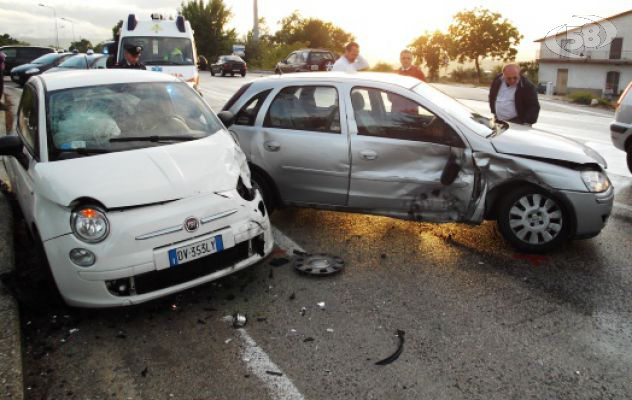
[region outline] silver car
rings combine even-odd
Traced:
[[[393,74],[365,73],[307,73],[264,78],[245,85],[229,100],[220,116],[236,135],[250,163],[254,184],[259,188],[269,209],[281,205],[287,205],[366,213],[419,221],[479,223],[486,219],[495,219],[505,239],[521,251],[546,252],[571,239],[594,237],[604,228],[612,209],[614,191],[605,172],[606,161],[593,150],[576,142],[529,127],[498,122],[478,114],[426,83]]]
[[[627,164],[630,171],[632,172],[632,83],[631,81],[619,99],[617,109],[615,115],[615,121],[610,125],[612,141],[615,147],[626,152],[627,154]]]

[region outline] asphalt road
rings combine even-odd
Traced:
[[[477,226],[424,224],[371,216],[298,209],[281,210],[272,215],[280,250],[272,260],[222,280],[179,295],[132,308],[101,311],[72,309],[52,303],[49,290],[43,286],[23,224],[18,222],[16,232],[19,273],[10,279],[21,303],[25,344],[25,385],[29,399],[304,399],[624,399],[632,397],[632,314],[630,244],[632,236],[632,180],[621,171],[612,175],[617,192],[617,205],[606,229],[596,239],[574,242],[545,257],[527,257],[514,253],[500,238],[492,222]],[[343,273],[330,277],[312,278],[296,274],[291,265],[296,247],[312,253],[322,252],[341,256],[347,263]],[[216,111],[248,78],[203,78],[203,95]],[[543,105],[543,120],[577,121],[590,110],[555,103]],[[397,329],[405,331],[402,355],[390,365],[379,366],[374,363],[394,352],[398,344]],[[480,89],[448,88],[480,108]],[[244,329],[235,329],[223,318],[238,311],[250,317]],[[290,262],[274,267],[269,262],[284,257]],[[608,131],[599,132],[590,140],[605,140]]]

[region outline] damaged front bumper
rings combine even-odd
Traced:
[[[264,209],[259,203],[263,201],[258,193],[252,201],[242,200],[235,191],[233,198],[213,194],[200,196],[167,204],[109,213],[112,226],[111,235],[102,244],[90,245],[80,241],[70,233],[45,242],[44,246],[55,281],[63,298],[69,305],[81,307],[110,307],[132,305],[155,299],[215,280],[246,268],[262,260],[272,251],[273,241],[270,224]],[[222,251],[170,268],[168,250],[199,242],[222,235],[223,247]],[[185,230],[173,232],[161,228],[179,223],[192,216],[218,216],[202,224],[196,232],[190,233]],[[69,252],[76,248],[86,248],[96,255],[97,262],[90,268],[79,267],[70,261]]]
[[[585,239],[593,237],[599,234],[606,225],[611,214],[614,202],[614,189],[611,185],[609,189],[602,193],[596,193],[569,191],[560,191],[560,194],[566,199],[568,207],[572,208],[572,214],[576,216],[574,223],[574,232],[570,235],[574,239]]]

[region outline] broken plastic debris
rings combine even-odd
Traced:
[[[339,257],[320,253],[318,254],[308,254],[296,257],[294,264],[295,269],[299,272],[312,275],[323,276],[331,275],[340,272],[344,267],[344,261]]]
[[[229,338],[227,339],[226,339],[224,343],[226,344],[230,343],[233,339],[234,338]]]
[[[266,370],[266,374],[276,376],[283,376],[283,374],[281,372]]]
[[[335,331],[331,328],[327,328],[326,331],[330,333],[332,333]]]
[[[325,302],[318,302],[317,305],[322,309],[326,308],[325,307]]]
[[[289,263],[289,260],[286,258],[275,258],[269,262],[269,266],[270,265],[274,267],[279,267]]]
[[[298,331],[296,329],[292,329],[290,330],[292,333],[296,333]]]
[[[77,328],[73,328],[69,330],[69,334],[73,334],[79,331],[79,329]]]
[[[393,362],[398,359],[401,354],[403,350],[404,340],[404,336],[405,332],[401,330],[397,330],[396,336],[399,338],[399,342],[397,350],[391,355],[388,357],[375,363],[375,365],[387,365]]]
[[[247,320],[246,316],[238,313],[235,313],[232,318],[233,323],[233,327],[237,329],[242,328],[246,325],[247,321]]]
[[[306,307],[302,307],[300,311],[301,316],[305,316],[306,312]]]

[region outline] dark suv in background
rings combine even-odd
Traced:
[[[45,54],[54,52],[55,50],[49,47],[19,46],[6,46],[0,47],[0,51],[5,53],[6,55],[4,74],[9,75],[12,68],[20,65],[27,64]]]
[[[327,71],[331,69],[331,67],[338,57],[332,51],[321,49],[302,49],[290,53],[286,59],[278,63],[275,68],[275,73],[279,74],[286,73],[300,72],[317,71]]]
[[[216,63],[210,65],[210,70],[212,77],[220,73],[223,77],[227,74],[233,76],[236,74],[241,74],[242,77],[245,77],[247,70],[247,65],[245,61],[240,57],[236,55],[225,55],[219,57]]]

